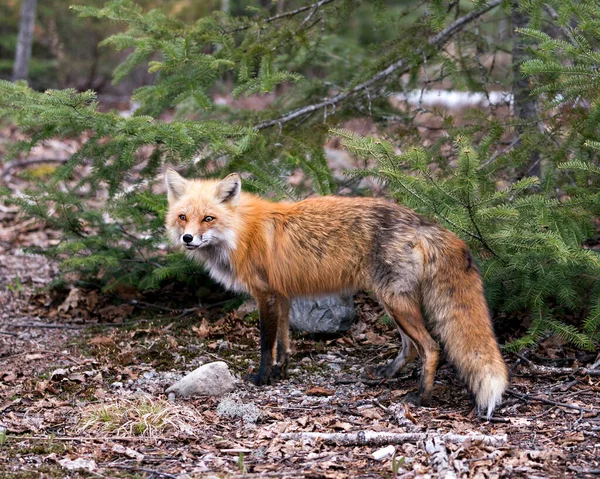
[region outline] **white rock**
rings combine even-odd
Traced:
[[[380,461],[388,457],[392,457],[396,450],[394,445],[390,445],[383,448],[379,449],[373,453],[373,458],[376,460]]]
[[[219,396],[230,392],[235,389],[235,382],[226,364],[222,361],[218,361],[201,366],[181,379],[166,390],[166,394],[173,393],[184,397],[196,395]]]
[[[69,470],[83,470],[94,471],[98,467],[93,459],[89,459],[78,458],[72,461],[69,457],[58,461],[61,466]]]

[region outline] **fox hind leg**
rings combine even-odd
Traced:
[[[290,349],[289,338],[289,319],[290,301],[288,298],[280,297],[279,302],[279,322],[277,332],[276,353],[274,356],[276,359],[273,369],[273,379],[285,379],[288,377],[287,372],[289,364]]]
[[[439,355],[439,346],[426,329],[419,302],[407,294],[392,294],[382,298],[385,308],[394,319],[402,331],[414,345],[422,359],[419,390],[415,393],[407,395],[404,399],[419,405],[426,405],[430,402]]]
[[[384,378],[393,378],[397,376],[405,366],[415,360],[418,356],[417,350],[410,338],[399,328],[402,341],[402,348],[394,360],[387,364],[379,366],[375,370],[375,375]]]

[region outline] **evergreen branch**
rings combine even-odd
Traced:
[[[385,69],[375,74],[371,78],[347,91],[341,93],[317,103],[296,109],[289,112],[277,119],[264,121],[255,125],[253,129],[258,130],[266,129],[276,125],[281,125],[301,116],[315,112],[330,106],[334,106],[350,97],[367,90],[371,86],[397,72],[401,74],[405,73],[410,69],[411,63],[403,58],[393,63]],[[468,24],[502,3],[503,0],[494,0],[487,5],[460,18],[436,35],[430,38],[427,43],[430,46],[439,48],[448,41]],[[428,53],[421,49],[414,53],[421,56],[426,60],[433,57],[434,53]]]
[[[544,8],[557,25],[559,25],[558,20],[559,18],[558,14],[549,3],[544,5]],[[571,31],[561,26],[559,26],[561,31],[569,40],[573,46],[578,46],[577,42]]]
[[[287,17],[294,16],[307,10],[314,9],[307,17],[303,22],[304,25],[314,14],[321,6],[332,2],[337,0],[321,0],[312,4],[301,7],[291,11],[275,15],[264,20],[263,23],[268,23],[282,19]],[[246,30],[252,27],[250,25],[244,25],[225,32],[228,34]]]

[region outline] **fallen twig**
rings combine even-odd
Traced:
[[[230,479],[248,479],[268,477],[283,477],[293,479],[301,479],[306,477],[306,475],[302,473],[294,472],[261,472],[260,473],[256,473],[234,474],[226,477]]]
[[[530,361],[528,364],[528,368],[530,368],[535,374],[539,374],[553,376],[575,375],[579,375],[600,376],[600,369],[586,368],[583,367],[579,368],[553,367],[548,366],[544,366],[535,364]]]
[[[447,479],[453,479],[457,477],[451,464],[446,447],[442,441],[436,438],[432,438],[425,441],[425,450],[430,455],[429,460],[436,472],[436,477]]]
[[[2,323],[1,326],[7,327],[26,328],[54,329],[62,329],[77,330],[82,329],[90,325],[83,326],[85,325],[68,325],[48,323]]]
[[[600,469],[587,469],[579,467],[572,466],[568,466],[568,469],[572,471],[576,472],[580,474],[599,475],[600,475]]]
[[[358,445],[381,446],[393,444],[400,444],[408,442],[426,441],[434,439],[438,441],[460,444],[467,441],[480,442],[486,445],[493,446],[499,446],[505,444],[507,440],[507,434],[493,436],[481,434],[462,435],[451,433],[402,433],[380,432],[366,430],[355,433],[327,433],[309,432],[287,433],[282,434],[281,438],[284,440],[307,441],[321,440],[327,443],[349,446]]]
[[[359,378],[355,379],[340,379],[335,381],[336,386],[337,385],[358,384],[362,384],[370,386],[380,386],[384,384],[394,384],[401,381],[405,381],[406,377],[402,377],[398,378],[385,378],[374,380],[363,379]],[[409,375],[406,376],[409,377],[411,376]]]
[[[545,398],[527,395],[528,394],[522,394],[512,390],[507,390],[507,393],[514,396],[526,401],[536,401],[556,406],[569,408],[583,412],[588,412],[598,414],[600,411],[592,409],[580,407],[575,405],[555,401]]]
[[[9,434],[6,439],[31,440],[56,441],[77,441],[84,442],[82,441],[105,442],[113,441],[134,442],[148,442],[150,441],[155,442],[159,441],[166,442],[177,442],[180,440],[172,437],[150,436],[82,436],[26,436],[15,434]]]
[[[178,476],[171,474],[159,471],[146,468],[129,466],[116,464],[105,464],[101,467],[129,470],[135,472],[144,472],[144,473],[172,479],[177,479]]]
[[[19,334],[11,332],[5,331],[0,331],[0,335],[7,335],[17,337],[18,335]]]

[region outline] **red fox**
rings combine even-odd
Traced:
[[[166,226],[174,244],[184,247],[190,257],[204,264],[213,278],[231,290],[250,293],[257,302],[260,321],[261,358],[258,373],[247,377],[253,383],[261,386],[286,375],[289,355],[288,318],[291,297],[368,290],[373,292],[399,327],[404,348],[390,364],[377,368],[382,377],[395,377],[408,362],[421,355],[422,365],[419,390],[405,399],[417,404],[426,404],[430,401],[439,354],[438,338],[444,346],[448,357],[473,394],[479,411],[490,417],[508,384],[508,372],[495,337],[478,269],[464,242],[454,234],[405,207],[382,199],[327,196],[307,199],[296,203],[272,202],[241,191],[241,177],[234,173],[221,180],[187,180],[170,168],[166,173],[169,209],[166,218]]]

